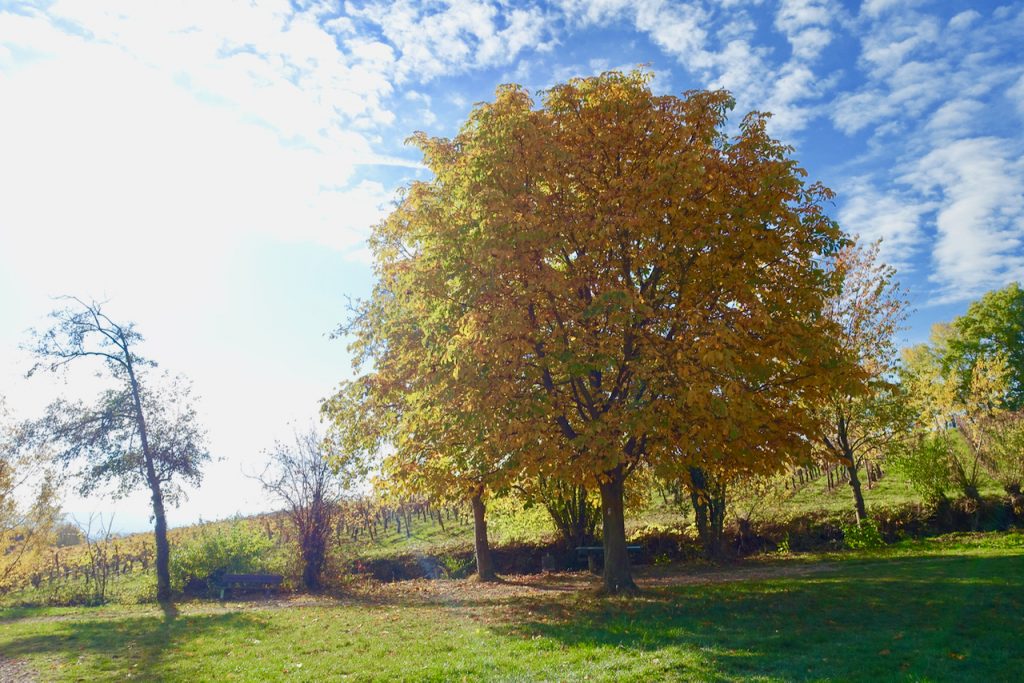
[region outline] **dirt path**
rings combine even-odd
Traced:
[[[9,659],[0,654],[0,683],[31,683],[37,680],[36,673],[21,660]]]
[[[291,595],[268,599],[261,598],[226,602],[201,601],[180,603],[163,615],[168,619],[198,615],[242,613],[252,611],[315,607],[394,605],[459,607],[492,606],[532,599],[546,600],[572,596],[595,597],[601,585],[600,577],[584,572],[555,572],[543,574],[508,576],[495,583],[479,583],[473,579],[453,580],[436,580],[420,579],[390,583],[367,582],[356,586],[342,596]],[[781,578],[807,577],[835,571],[839,566],[832,562],[779,562],[720,567],[637,567],[636,579],[641,590],[687,585],[711,584],[740,581],[757,581]],[[62,614],[16,618],[17,622],[53,622],[85,620],[116,620],[128,617],[147,618],[160,615],[156,609],[111,607]]]

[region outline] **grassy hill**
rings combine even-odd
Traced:
[[[335,570],[347,572],[357,565],[403,560],[414,565],[418,558],[428,557],[450,570],[471,569],[473,536],[472,521],[467,510],[446,510],[439,522],[436,511],[409,515],[401,528],[395,523],[377,525],[373,535],[361,531],[355,539],[349,530],[336,535],[332,554]],[[815,519],[818,525],[852,520],[852,497],[848,486],[840,484],[829,490],[824,476],[793,491],[781,486],[772,495],[753,497],[739,492],[730,503],[733,516],[748,516],[755,528],[783,529],[794,520]],[[636,540],[655,539],[651,559],[665,560],[687,556],[678,545],[696,542],[691,513],[686,505],[676,506],[652,490],[646,504],[632,509],[627,516],[627,533]],[[43,559],[50,564],[38,569],[39,581],[27,581],[24,589],[0,597],[0,607],[22,604],[65,604],[83,601],[84,581],[81,570],[67,573],[69,567],[81,567],[87,563],[89,550],[84,544],[55,550]],[[113,539],[106,551],[117,560],[110,574],[105,599],[114,603],[130,604],[150,601],[156,588],[152,570],[152,535],[144,533]],[[513,499],[492,500],[488,510],[490,539],[495,548],[553,544],[556,540],[553,526],[542,506],[525,507]],[[183,547],[201,535],[238,524],[247,525],[273,538],[286,555],[290,528],[286,519],[279,513],[172,529],[170,533],[171,549]],[[920,501],[905,481],[890,473],[865,492],[869,512],[880,513],[917,505]],[[999,488],[987,481],[982,492],[997,496]],[[539,560],[528,559],[534,572],[539,566]],[[403,576],[401,570],[390,575]],[[666,538],[672,543],[659,542]]]

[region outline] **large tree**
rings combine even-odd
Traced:
[[[41,370],[55,372],[90,359],[101,361],[111,385],[91,403],[59,399],[49,406],[45,416],[31,424],[32,442],[51,444],[57,458],[68,466],[82,462],[79,490],[85,495],[111,482],[117,497],[143,486],[149,491],[152,507],[156,553],[157,597],[160,602],[170,601],[169,550],[165,505],[178,503],[182,495],[181,482],[199,484],[202,466],[208,459],[204,430],[200,427],[188,384],[182,378],[152,377],[147,370],[157,364],[139,355],[136,348],[144,340],[131,323],[119,324],[105,314],[100,304],[65,296],[68,306],[51,313],[54,323],[48,330],[35,333],[30,348],[38,358],[29,375]]]
[[[882,453],[890,443],[908,430],[912,419],[902,395],[901,387],[893,381],[898,368],[895,336],[907,313],[906,297],[895,277],[895,269],[878,261],[879,243],[865,246],[851,243],[836,255],[832,266],[842,277],[842,288],[828,300],[827,314],[840,328],[839,342],[842,350],[861,372],[850,374],[848,382],[836,384],[832,393],[818,408],[823,429],[816,436],[826,459],[838,463],[846,470],[853,495],[857,522],[867,517],[859,470],[866,457]]]
[[[834,326],[821,312],[835,282],[819,261],[842,246],[842,234],[820,207],[832,194],[818,184],[807,186],[788,149],[765,134],[765,115],[750,114],[731,139],[722,130],[733,99],[725,92],[690,92],[683,98],[651,94],[648,75],[610,73],[553,87],[539,108],[519,86],[502,86],[494,102],[478,106],[454,140],[415,136],[434,180],[413,184],[392,216],[378,227],[373,245],[382,282],[371,305],[389,306],[397,298],[419,312],[366,345],[377,359],[395,351],[394,336],[424,334],[419,344],[403,344],[403,352],[417,356],[420,371],[443,379],[445,390],[432,396],[417,390],[417,412],[446,411],[439,399],[457,396],[457,441],[474,434],[492,468],[592,483],[601,491],[605,588],[610,592],[635,590],[626,551],[623,499],[627,478],[643,464],[684,472],[694,460],[713,459],[721,468],[768,472],[806,446],[814,415],[805,407],[819,398],[837,364]]]

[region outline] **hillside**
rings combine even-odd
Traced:
[[[330,552],[334,586],[344,584],[348,575],[361,572],[386,580],[437,574],[460,576],[472,569],[473,526],[467,509],[437,508],[421,502],[399,506],[369,506],[365,501],[349,506],[334,534]],[[90,569],[98,554],[107,572],[102,600],[128,604],[150,601],[155,585],[152,573],[152,536],[146,532],[111,539],[108,543],[54,548],[23,572],[23,588],[0,597],[0,605],[33,604],[70,604],[94,601],[97,581]],[[836,547],[839,525],[852,520],[852,506],[848,487],[839,483],[830,490],[825,476],[790,490],[783,480],[770,497],[736,495],[731,502],[731,525],[735,529],[737,517],[748,518],[758,540],[745,553],[774,549],[784,539],[793,550]],[[544,547],[554,549],[558,540],[547,512],[541,506],[525,507],[512,499],[497,499],[489,507],[489,536],[505,573],[537,572]],[[696,538],[688,505],[677,506],[653,489],[646,505],[632,508],[626,522],[630,538],[646,547],[640,562],[658,562],[697,557]],[[276,570],[288,575],[295,570],[290,554],[293,532],[285,515],[277,513],[204,523],[170,530],[172,549],[185,548],[203,538],[229,533],[238,526],[267,538]],[[866,491],[869,509],[884,519],[895,518],[894,524],[903,524],[920,507],[919,500],[904,480],[888,474]],[[560,566],[572,566],[573,553],[558,553]],[[998,487],[987,481],[982,493],[998,495]]]

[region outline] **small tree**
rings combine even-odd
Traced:
[[[907,304],[904,293],[895,279],[895,269],[878,261],[879,242],[865,247],[855,244],[847,246],[835,256],[833,266],[843,277],[842,288],[829,299],[826,313],[841,329],[840,345],[859,372],[852,373],[849,382],[836,384],[832,394],[819,406],[821,430],[815,435],[824,458],[840,464],[847,472],[858,523],[868,516],[858,471],[867,457],[880,455],[894,439],[902,438],[909,426],[910,415],[898,386],[890,381],[896,370],[895,334],[906,317]]]
[[[84,523],[74,520],[86,545],[86,556],[88,563],[85,569],[86,598],[91,605],[100,605],[105,603],[107,598],[107,591],[111,570],[110,558],[113,518],[113,514],[105,521],[102,515],[90,514]]]
[[[387,451],[381,462],[382,485],[398,495],[425,495],[433,501],[470,503],[474,522],[474,544],[478,580],[493,581],[497,578],[488,538],[486,512],[488,499],[507,474],[506,461],[497,455],[501,450],[499,443],[486,438],[486,432],[471,410],[464,407],[481,388],[466,383],[464,392],[455,393],[448,380],[459,373],[436,371],[442,361],[433,358],[424,361],[395,353],[408,345],[425,346],[414,326],[407,325],[403,307],[393,303],[387,307],[368,306],[361,320],[364,325],[367,317],[375,317],[383,324],[403,329],[408,333],[398,335],[391,341],[388,357],[377,364],[379,372],[343,383],[337,393],[325,402],[322,413],[332,422],[332,432],[343,454],[360,453],[370,460]],[[397,382],[381,382],[381,367],[400,374],[404,378]],[[435,405],[425,412],[421,404],[428,401]],[[421,362],[429,367],[436,360],[433,372],[421,366]]]
[[[933,435],[922,438],[928,448],[916,450],[921,458],[928,451],[946,460],[951,483],[958,487],[967,498],[980,505],[979,480],[988,445],[985,424],[1002,413],[1001,404],[1007,390],[1010,374],[1005,356],[998,354],[978,358],[970,370],[970,377],[965,380],[956,368],[945,368],[942,363],[948,339],[949,326],[940,325],[933,328],[931,344],[915,346],[905,350],[902,381],[918,416],[920,429],[944,435],[941,439]]]
[[[56,478],[44,451],[23,452],[21,445],[25,435],[22,427],[10,421],[2,396],[0,396],[0,593],[10,587],[20,568],[30,562],[32,557],[50,543],[59,518]]]
[[[157,364],[139,355],[135,349],[144,340],[131,323],[117,324],[103,312],[101,304],[63,296],[69,305],[50,314],[55,323],[49,330],[34,333],[31,349],[38,359],[28,376],[41,370],[57,372],[84,359],[100,359],[113,386],[102,392],[92,405],[59,399],[49,406],[45,416],[30,425],[31,444],[53,444],[57,460],[67,465],[78,462],[85,463],[79,474],[81,494],[87,494],[113,481],[115,498],[143,486],[149,490],[153,515],[156,552],[157,598],[160,602],[170,601],[169,550],[165,504],[177,504],[182,496],[181,483],[199,484],[202,466],[209,459],[204,431],[199,425],[187,381],[165,375],[158,381],[145,372]]]
[[[892,468],[910,483],[911,487],[929,503],[938,504],[947,502],[946,493],[952,482],[952,476],[949,454],[962,444],[956,440],[955,433],[943,431],[920,432],[913,438],[897,445],[889,455],[889,463]]]
[[[302,581],[306,588],[312,590],[320,588],[327,557],[328,544],[338,513],[342,494],[351,483],[354,473],[350,468],[332,468],[331,454],[316,430],[312,427],[302,432],[295,431],[293,443],[276,442],[267,453],[269,461],[265,470],[258,478],[265,490],[285,504],[286,512],[296,528],[303,567]]]
[[[1015,514],[1019,517],[1024,517],[1024,496],[1021,491],[1024,484],[1024,409],[1013,412],[1007,412],[990,417],[980,426],[986,440],[986,449],[985,466],[996,481],[1001,485],[1008,496]]]

